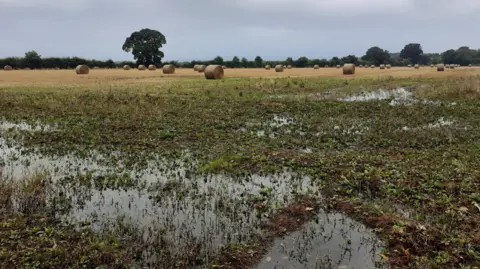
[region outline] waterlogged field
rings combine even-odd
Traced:
[[[279,73],[260,69],[226,70],[225,80],[205,81],[200,73],[180,68],[175,76],[163,76],[160,71],[91,70],[88,76],[76,76],[72,70],[0,72],[0,264],[7,268],[390,268],[475,268],[480,262],[480,69],[466,67],[442,72],[427,67],[419,69],[395,68],[390,70],[358,69],[355,76],[343,77],[338,69],[294,69]]]

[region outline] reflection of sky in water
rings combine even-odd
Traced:
[[[110,229],[128,224],[143,232],[145,242],[150,242],[160,235],[168,243],[171,250],[181,252],[191,242],[201,242],[203,247],[200,257],[212,257],[220,245],[235,242],[247,242],[255,233],[260,232],[260,224],[266,217],[259,218],[253,209],[251,200],[262,198],[273,208],[280,208],[291,202],[296,193],[316,192],[316,188],[307,177],[303,177],[287,171],[274,175],[252,175],[236,178],[219,175],[206,175],[198,176],[191,172],[195,165],[192,161],[180,160],[171,161],[159,158],[148,163],[147,167],[135,170],[126,169],[119,160],[114,166],[108,164],[108,159],[96,152],[92,152],[89,158],[83,159],[71,155],[52,157],[25,150],[12,141],[8,142],[0,136],[0,170],[5,178],[19,179],[41,171],[48,171],[52,179],[55,193],[63,193],[74,207],[62,218],[75,222],[92,221],[95,229]],[[321,222],[322,226],[309,224],[305,229],[277,242],[268,256],[273,260],[260,268],[273,268],[268,266],[279,261],[289,268],[297,263],[292,259],[285,259],[285,253],[279,252],[278,245],[284,245],[295,256],[325,254],[332,253],[330,258],[338,260],[343,252],[342,244],[344,240],[338,233],[339,229],[352,232],[352,247],[357,247],[357,239],[365,232],[349,231],[349,224],[338,224],[334,233],[332,224],[328,222]],[[122,188],[109,187],[105,182],[112,178],[114,183],[123,174],[133,181],[130,187]],[[30,131],[49,130],[38,126],[33,129],[27,124],[4,123],[0,132],[13,128]],[[318,235],[333,235],[332,239],[326,243],[328,250],[319,246]],[[275,116],[273,120],[275,127],[291,124],[292,120]],[[296,249],[302,241],[297,238],[301,236],[314,237],[303,250]],[[365,256],[362,249],[353,250],[354,257]],[[320,218],[340,218],[336,215],[321,214]],[[80,184],[79,178],[87,178],[86,184]],[[115,157],[119,157],[118,153],[112,153]]]
[[[290,234],[282,238],[278,238],[268,252],[263,258],[257,269],[275,269],[310,268],[353,268],[358,269],[377,268],[374,263],[380,261],[379,254],[381,250],[381,243],[372,232],[368,231],[365,226],[340,214],[330,214],[322,213],[318,215],[318,221],[312,221],[306,224],[302,230]]]

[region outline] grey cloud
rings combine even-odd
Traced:
[[[420,42],[426,51],[438,52],[464,45],[479,47],[480,39],[474,34],[480,21],[476,14],[480,9],[480,0],[393,0],[389,1],[371,0],[275,0],[245,0],[241,1],[225,0],[142,1],[114,0],[0,0],[0,16],[4,22],[0,32],[2,39],[0,46],[0,57],[15,55],[19,56],[28,50],[34,49],[44,56],[77,56],[102,59],[129,60],[132,56],[122,51],[121,46],[126,37],[132,32],[146,27],[160,30],[167,38],[167,44],[164,48],[166,60],[210,59],[218,55],[230,60],[235,55],[251,58],[258,54],[267,59],[281,59],[301,56],[326,58],[351,54],[362,55],[369,47],[377,45],[390,51],[399,51],[407,42]]]

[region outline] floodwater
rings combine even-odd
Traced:
[[[376,236],[363,225],[340,214],[320,212],[317,216],[317,219],[306,224],[301,230],[276,240],[271,248],[255,269],[272,269],[315,268],[354,269],[384,268],[379,255],[383,248],[382,242],[378,240]]]
[[[48,203],[59,218],[70,223],[88,225],[99,231],[115,231],[119,233],[134,230],[143,243],[155,247],[145,254],[144,260],[155,260],[155,250],[167,249],[178,258],[186,253],[194,251],[196,257],[208,263],[217,254],[220,247],[233,243],[246,243],[260,233],[262,225],[272,213],[292,202],[297,194],[317,195],[319,189],[311,179],[288,170],[272,175],[260,175],[252,174],[240,177],[231,177],[223,175],[197,175],[197,164],[186,152],[182,158],[173,160],[157,156],[149,161],[147,165],[135,168],[124,166],[121,152],[112,152],[109,157],[94,151],[90,152],[87,158],[81,158],[74,155],[56,156],[44,156],[37,150],[25,150],[18,141],[9,140],[6,131],[11,132],[16,129],[31,132],[52,130],[41,126],[31,127],[27,124],[1,123],[6,128],[0,128],[0,174],[5,179],[19,180],[39,172],[47,172],[52,183],[48,196]],[[338,220],[334,226],[324,220],[337,219],[337,215],[323,213],[318,216],[323,226],[308,224],[305,229],[275,243],[283,243],[290,253],[289,257],[315,254],[319,242],[317,236],[326,233],[335,234],[326,246],[337,261],[344,251],[343,240],[337,235],[338,230],[354,233],[348,219],[342,224]],[[284,259],[285,255],[275,247],[268,256],[279,265],[285,264],[290,269],[296,258]],[[313,237],[310,242],[311,248],[296,249],[299,236]],[[365,256],[362,250],[355,250],[359,235],[353,235],[350,254],[361,257]],[[292,119],[275,117],[272,123],[278,128],[293,123]],[[252,206],[259,203],[266,205],[267,211],[259,212]],[[352,262],[364,262],[355,257]],[[327,253],[322,249],[322,255]]]

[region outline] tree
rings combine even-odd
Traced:
[[[254,60],[255,64],[255,67],[259,68],[263,66],[263,60],[260,56],[256,56]]]
[[[32,50],[25,53],[24,62],[24,66],[33,69],[40,69],[42,66],[42,62],[41,55],[39,55],[36,51]]]
[[[232,60],[232,67],[236,68],[240,67],[240,59],[236,56],[234,56]]]
[[[423,54],[423,50],[420,44],[416,43],[411,43],[406,45],[405,46],[400,53],[400,57],[404,59],[408,59],[410,60],[412,64],[418,64]]]
[[[468,46],[463,46],[456,50],[455,55],[455,63],[457,64],[464,65],[468,65],[472,63],[473,63],[475,56],[476,52],[475,50],[471,50]]]
[[[333,66],[340,65],[340,59],[337,57],[332,57],[332,59],[330,61],[330,66]]]
[[[147,28],[145,28],[138,31],[134,32],[128,37],[126,39],[122,47],[125,52],[132,52],[137,64],[149,65],[151,64],[160,65],[164,54],[160,49],[166,44],[166,39],[164,35],[158,31]]]
[[[443,63],[447,64],[451,64],[454,63],[455,59],[455,50],[451,49],[446,51],[441,54],[441,57],[443,61]]]
[[[341,61],[341,62],[345,64],[346,63],[352,63],[356,65],[358,65],[359,61],[357,57],[353,55],[349,55],[347,56],[342,58]]]
[[[374,47],[369,48],[364,56],[362,56],[362,60],[363,60],[375,65],[384,64],[388,63],[390,59],[390,53],[386,50],[384,50],[376,46]]]
[[[292,67],[294,62],[292,58],[293,57],[289,57],[287,58],[285,63],[287,64],[285,65],[292,65]]]
[[[243,57],[242,57],[241,61],[242,67],[247,68],[249,66],[249,62],[247,58]]]
[[[309,61],[307,57],[303,56],[303,57],[298,58],[295,63],[295,66],[298,67],[306,67],[308,65],[308,61]]]
[[[212,63],[218,65],[222,65],[224,64],[224,60],[221,56],[217,56],[216,59],[215,57]]]

